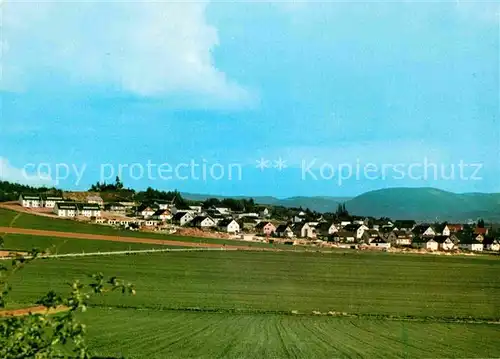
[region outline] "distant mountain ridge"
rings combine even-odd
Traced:
[[[482,218],[489,221],[500,221],[500,193],[467,193],[459,194],[433,188],[389,188],[367,192],[346,202],[346,207],[351,213],[364,216],[385,217],[396,219],[414,219],[420,221],[464,221]]]
[[[384,217],[395,219],[413,219],[419,221],[460,221],[475,220],[479,218],[489,221],[500,222],[500,193],[467,193],[459,194],[434,188],[409,188],[401,187],[376,190],[364,193],[353,198],[320,196],[312,197],[303,197],[303,196],[280,199],[271,196],[253,197],[257,204],[307,208],[320,212],[335,212],[339,203],[345,203],[347,210],[352,214],[361,216]],[[197,200],[204,200],[208,198],[215,198],[222,199],[231,196],[220,196],[185,193],[181,193],[186,199]],[[230,198],[249,198],[249,196],[234,196]]]
[[[281,199],[270,196],[259,196],[255,197],[247,196],[226,196],[202,194],[184,193],[183,191],[182,195],[185,199],[199,201],[203,201],[209,198],[215,198],[219,199],[230,198],[238,199],[251,198],[258,204],[299,208],[299,207],[306,208],[319,212],[332,212],[336,210],[339,203],[345,202],[351,199],[351,197],[339,197],[317,196],[310,197],[300,196],[292,197]]]

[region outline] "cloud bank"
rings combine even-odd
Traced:
[[[3,89],[16,91],[27,90],[53,76],[76,85],[95,86],[127,92],[139,96],[160,98],[170,96],[187,95],[227,104],[243,103],[250,100],[249,91],[227,77],[214,63],[212,52],[219,44],[217,29],[207,23],[206,16],[207,2],[55,2],[6,2],[2,5],[3,17],[2,61],[3,69]]]
[[[27,185],[36,186],[51,186],[55,184],[51,179],[49,175],[45,173],[40,173],[39,175],[35,175],[32,173],[28,173],[22,169],[12,166],[6,158],[0,156],[0,180],[5,181],[13,182]]]

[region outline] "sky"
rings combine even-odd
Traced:
[[[306,1],[284,2],[120,2],[18,2],[4,0],[2,6],[1,60],[0,179],[36,185],[55,185],[66,189],[85,190],[98,180],[112,182],[117,174],[131,188],[142,189],[151,186],[159,189],[224,195],[321,196],[354,196],[370,190],[391,187],[434,187],[457,192],[500,192],[500,61],[500,2],[435,1],[431,2],[310,2]]]

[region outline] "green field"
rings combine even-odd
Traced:
[[[50,288],[64,294],[68,289],[67,283],[77,279],[85,281],[91,273],[102,272],[110,277],[116,275],[135,284],[138,295],[131,297],[113,293],[93,299],[91,307],[81,318],[88,325],[89,343],[96,355],[132,358],[267,358],[399,357],[414,358],[455,357],[500,357],[500,325],[483,322],[500,320],[500,299],[499,258],[490,256],[452,257],[363,252],[305,253],[282,252],[209,251],[74,258],[41,259],[30,264],[13,278],[9,307],[30,306]],[[314,311],[347,313],[346,317],[312,315]],[[70,239],[71,251],[89,242]]]
[[[175,247],[157,244],[130,243],[83,239],[63,238],[13,234],[5,234],[1,237],[5,240],[3,249],[7,250],[28,251],[36,248],[42,251],[46,251],[54,254],[104,252],[114,251],[137,250],[162,249],[169,248],[183,248],[179,246]]]
[[[400,322],[395,321],[320,317],[303,317],[272,315],[241,315],[123,310],[109,309],[93,309],[92,318],[87,317],[91,339],[89,343],[99,355],[132,358],[332,358],[491,358],[500,356],[499,329],[488,325],[475,324],[471,325],[456,324]]]

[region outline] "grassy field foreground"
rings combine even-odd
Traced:
[[[447,257],[354,252],[348,253],[222,252],[183,252],[141,255],[52,259],[36,260],[16,275],[12,282],[11,306],[27,306],[32,304],[50,288],[62,293],[68,292],[68,283],[76,279],[85,280],[87,275],[97,272],[110,276],[116,275],[136,284],[137,296],[127,297],[114,293],[96,298],[81,319],[88,324],[89,343],[96,355],[132,358],[356,358],[362,357],[373,358],[500,357],[500,324],[480,324],[479,320],[500,320],[500,299],[499,259],[489,256],[467,257]],[[313,311],[351,313],[359,317],[313,316]]]
[[[90,344],[99,355],[132,358],[333,358],[443,358],[458,357],[491,358],[500,356],[500,346],[498,342],[499,331],[490,325],[472,324],[419,323],[378,320],[268,315],[247,315],[143,311],[93,308],[85,320],[89,324]]]

